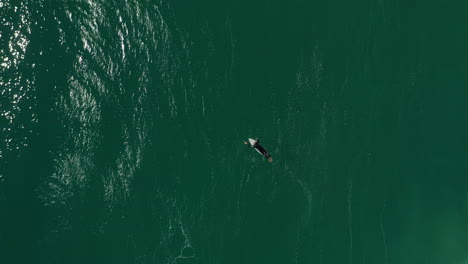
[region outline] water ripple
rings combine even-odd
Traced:
[[[0,37],[2,41],[0,48],[0,123],[3,137],[0,143],[0,159],[9,154],[16,156],[21,154],[22,149],[28,146],[37,120],[37,116],[35,112],[36,95],[35,86],[34,62],[27,59],[31,33],[32,14],[24,2],[16,3],[7,1],[1,3],[0,9],[0,13],[2,28],[0,31]]]

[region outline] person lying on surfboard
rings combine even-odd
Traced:
[[[249,144],[248,142],[244,142],[248,147],[255,148],[255,150],[266,158],[267,158],[269,162],[272,162],[273,160],[269,153],[267,152],[265,148],[264,148],[259,144],[259,140],[257,139],[255,139],[249,138]]]

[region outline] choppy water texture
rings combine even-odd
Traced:
[[[430,263],[459,264],[468,262],[468,80],[467,3],[435,1],[335,1],[154,1],[132,0],[17,1],[1,0],[0,5],[0,179],[1,225],[0,242],[2,263],[237,263]],[[271,164],[241,142],[250,137],[259,137],[274,159]]]

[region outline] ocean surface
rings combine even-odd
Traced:
[[[62,263],[275,264],[298,263],[337,264],[468,264],[468,1],[417,0],[329,1],[289,0],[230,1],[100,0],[0,0],[0,263]],[[273,157],[272,164],[242,143],[250,137],[259,139]]]

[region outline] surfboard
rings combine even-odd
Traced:
[[[257,142],[258,141],[251,138],[249,138],[249,141],[252,146],[254,146]],[[256,147],[255,149],[259,154],[263,155]]]

